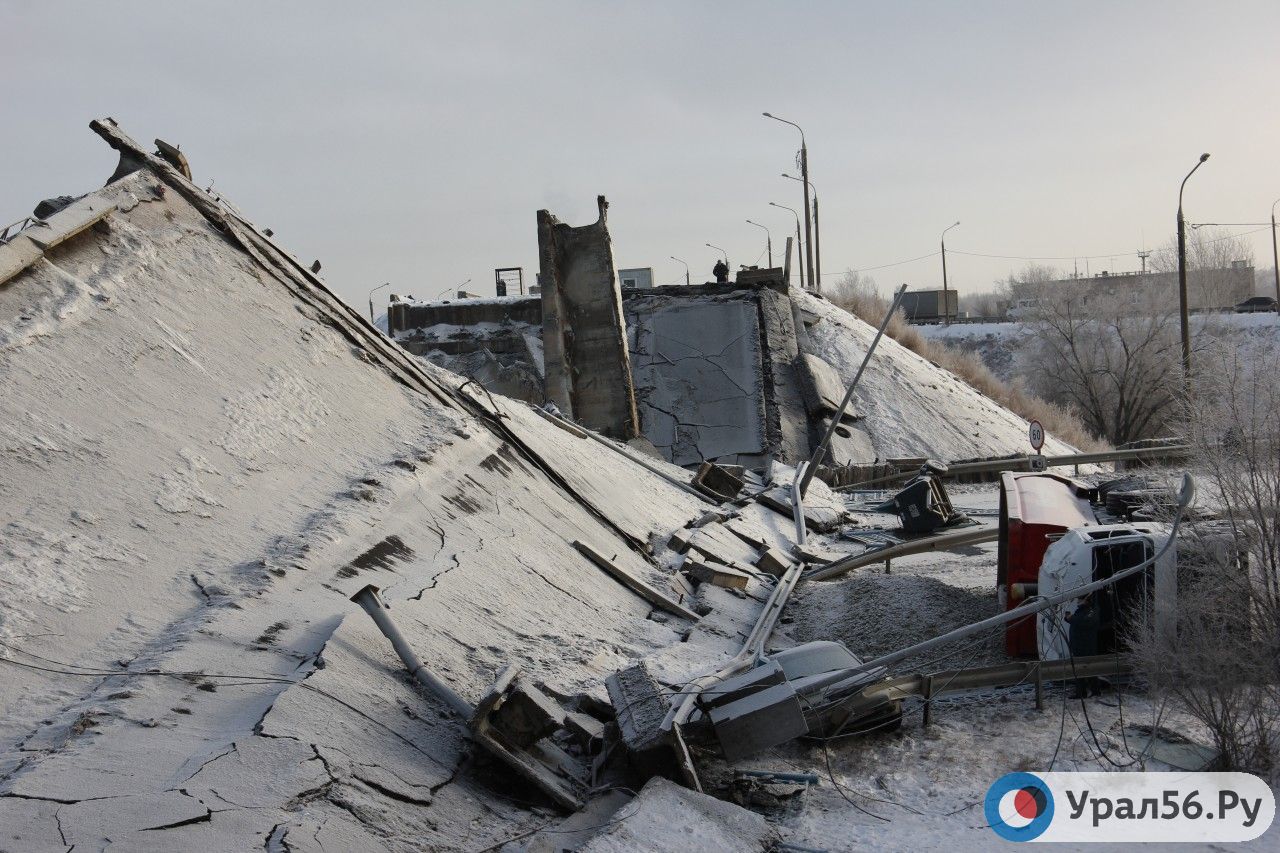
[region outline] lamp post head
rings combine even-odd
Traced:
[[[768,112],[764,112],[761,114],[765,117],[768,117],[773,118],[772,114]]]
[[[1199,162],[1203,163],[1209,159],[1210,155],[1209,153],[1203,153],[1200,157]]]

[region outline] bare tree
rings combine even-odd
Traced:
[[[833,303],[858,316],[865,317],[881,314],[887,308],[887,304],[880,295],[875,279],[856,270],[849,269],[832,285],[828,286],[827,293],[828,297]]]
[[[1194,463],[1204,502],[1223,519],[1179,542],[1179,590],[1176,634],[1160,633],[1149,627],[1141,630],[1131,646],[1140,670],[1145,672],[1153,690],[1177,702],[1211,732],[1226,769],[1242,769],[1276,779],[1280,771],[1280,500],[1280,396],[1269,369],[1224,341],[1203,352],[1195,398],[1187,405],[1184,431],[1195,449]]]
[[[1171,416],[1175,414],[1179,375],[1175,367],[1178,362],[1178,323],[1171,307],[1144,293],[1112,294],[1046,284],[1024,283],[1019,292],[1035,303],[1024,323],[1025,344],[1034,355],[1037,371],[1027,379],[1040,396],[1076,410],[1089,430],[1117,446],[1163,433]]]
[[[1187,269],[1197,274],[1188,282],[1189,289],[1194,290],[1192,303],[1215,308],[1232,306],[1246,296],[1235,286],[1239,279],[1230,271],[1235,263],[1242,262],[1251,268],[1254,263],[1254,253],[1248,241],[1232,234],[1222,227],[1207,225],[1187,228]],[[1177,241],[1175,236],[1150,255],[1150,269],[1154,272],[1175,273],[1178,269]]]

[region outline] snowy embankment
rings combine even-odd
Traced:
[[[1022,322],[940,325],[924,325],[913,327],[925,337],[964,351],[976,353],[993,373],[1005,381],[1029,377],[1032,371],[1039,369],[1034,355],[1035,330]],[[1209,340],[1240,347],[1247,357],[1255,359],[1280,357],[1280,317],[1273,313],[1230,314],[1193,314],[1189,321],[1197,349]]]
[[[868,432],[879,458],[930,456],[944,461],[1031,452],[1027,437],[1028,422],[957,377],[885,336],[881,340],[854,395],[853,408],[863,418],[858,425]],[[832,363],[844,381],[851,382],[875,334],[874,328],[840,308],[810,294],[792,290],[792,296],[800,307],[820,318],[806,330],[807,340],[801,341],[801,349]],[[1053,455],[1077,452],[1072,446],[1048,435],[1043,452]]]
[[[347,597],[370,581],[380,586],[414,648],[468,701],[477,701],[501,668],[513,662],[557,696],[603,695],[602,679],[635,657],[681,641],[680,626],[647,619],[651,608],[571,547],[575,539],[592,543],[637,577],[664,582],[642,547],[702,513],[703,502],[598,443],[576,438],[524,409],[483,417],[488,402],[459,394],[455,377],[429,370],[382,338],[245,222],[220,216],[181,179],[143,170],[90,195],[86,203],[115,206],[109,217],[0,285],[0,496],[6,517],[0,532],[0,825],[5,849],[246,849],[483,847],[539,818],[462,778],[463,728],[411,685],[386,641]]]

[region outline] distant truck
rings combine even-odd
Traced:
[[[953,288],[946,291],[936,290],[907,291],[903,296],[901,306],[908,322],[924,324],[941,322],[947,317],[955,319],[958,315],[958,294]],[[944,316],[944,304],[946,309]]]

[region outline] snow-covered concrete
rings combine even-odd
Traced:
[[[1031,452],[1027,437],[1028,422],[953,375],[885,336],[880,342],[855,393],[853,403],[856,412],[864,417],[857,425],[867,432],[878,458],[926,456],[950,460]],[[798,305],[818,318],[801,339],[801,349],[832,364],[846,383],[851,382],[875,334],[874,327],[809,292],[791,291]],[[1075,453],[1075,448],[1051,436],[1046,436],[1045,454]]]

